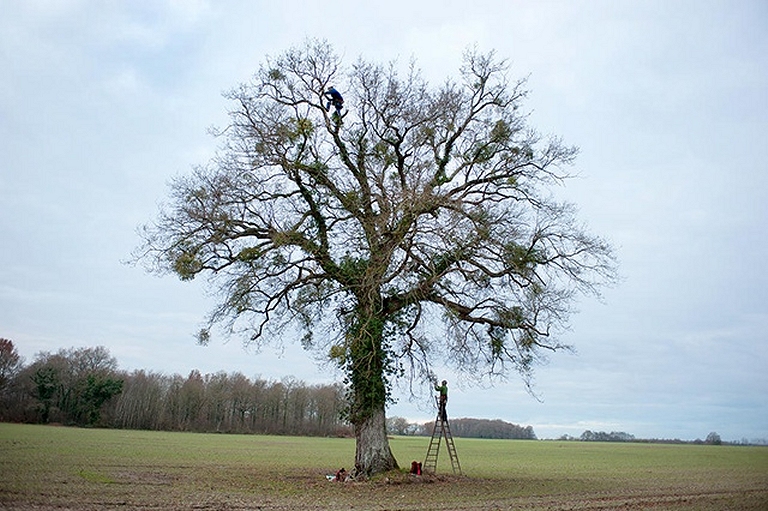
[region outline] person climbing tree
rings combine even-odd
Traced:
[[[341,94],[332,86],[323,94],[328,98],[328,102],[326,104],[326,110],[330,112],[330,106],[333,105],[334,106],[336,115],[340,116],[343,106],[344,100]]]
[[[446,407],[448,396],[447,380],[443,380],[440,386],[435,385],[435,390],[439,392],[438,405],[439,403],[439,416],[443,421],[447,421],[447,416]]]

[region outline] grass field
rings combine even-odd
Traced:
[[[324,476],[343,466],[349,469],[354,456],[354,439],[224,435],[68,428],[47,426],[0,424],[0,509],[27,510],[95,509],[212,510],[346,510],[406,510],[413,509],[458,510],[543,509],[768,510],[768,447],[622,444],[568,442],[455,439],[464,475],[452,477],[448,463],[439,466],[437,476],[417,478],[395,472],[368,482],[341,483],[327,482]],[[424,458],[429,438],[397,437],[390,443],[401,466]]]

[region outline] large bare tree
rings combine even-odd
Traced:
[[[615,276],[612,247],[577,223],[572,206],[555,200],[548,188],[564,180],[577,151],[553,137],[543,138],[527,125],[521,106],[526,94],[525,81],[508,81],[506,64],[492,53],[466,52],[458,79],[431,87],[412,65],[406,69],[359,60],[347,69],[328,42],[311,40],[263,63],[252,80],[227,93],[233,104],[229,125],[218,133],[224,142],[217,158],[172,183],[170,200],[154,223],[142,230],[145,243],[139,253],[159,271],[172,271],[185,280],[206,273],[222,298],[208,320],[255,343],[274,342],[277,333],[294,324],[304,329],[303,346],[322,350],[346,373],[350,403],[349,418],[356,430],[356,472],[368,475],[397,467],[385,434],[385,409],[393,381],[399,376],[426,383],[436,360],[446,361],[461,369],[492,375],[519,372],[527,379],[540,353],[564,348],[554,335],[566,324],[575,295],[592,292]],[[346,98],[342,117],[326,109],[325,92],[333,84]],[[209,328],[200,332],[200,342],[208,341]]]

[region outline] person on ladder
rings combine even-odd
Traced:
[[[444,379],[439,387],[436,383],[435,386],[435,390],[439,392],[438,402],[439,410],[439,416],[442,421],[447,421],[447,415],[446,408],[448,397],[448,392],[447,381]]]

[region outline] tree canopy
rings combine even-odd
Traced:
[[[574,205],[556,200],[549,189],[565,180],[578,150],[556,137],[544,137],[528,125],[522,105],[526,95],[525,80],[509,81],[507,64],[492,53],[466,52],[457,78],[432,87],[414,66],[370,63],[361,58],[347,68],[328,42],[312,40],[265,60],[252,79],[225,94],[232,102],[229,125],[217,132],[224,144],[215,159],[172,182],[170,198],[154,223],[145,227],[140,255],[157,271],[176,273],[183,281],[207,274],[221,299],[208,320],[256,344],[273,342],[289,325],[301,328],[305,348],[322,350],[345,371],[350,392],[350,420],[355,426],[358,444],[356,470],[368,474],[397,466],[386,441],[384,410],[393,380],[402,376],[419,383],[433,378],[433,364],[443,360],[463,371],[492,376],[518,372],[527,380],[540,353],[565,348],[556,335],[567,323],[576,295],[594,293],[615,277],[615,260],[609,243],[591,235],[576,218]],[[342,115],[327,111],[325,93],[331,85],[344,94]],[[208,342],[209,328],[200,331],[199,341]]]

